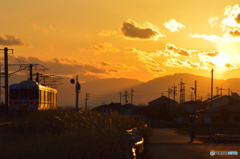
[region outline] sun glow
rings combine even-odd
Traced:
[[[229,63],[230,62],[230,58],[229,55],[228,55],[224,53],[220,53],[214,57],[213,58],[212,62],[219,67],[224,67],[226,63]]]

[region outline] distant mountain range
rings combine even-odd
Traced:
[[[89,107],[92,108],[102,104],[107,104],[113,102],[120,102],[120,92],[124,93],[125,90],[128,90],[128,102],[130,102],[130,89],[134,90],[132,99],[134,104],[148,104],[148,102],[164,95],[168,97],[168,88],[173,89],[174,83],[176,87],[175,101],[179,101],[180,97],[180,85],[181,79],[184,84],[185,88],[185,101],[187,101],[194,97],[194,90],[190,89],[195,87],[195,80],[197,80],[197,99],[207,99],[209,93],[210,97],[211,89],[211,85],[210,72],[209,74],[209,78],[207,77],[198,76],[186,73],[177,73],[173,75],[169,75],[162,77],[156,78],[147,82],[142,82],[136,79],[116,78],[102,79],[90,81],[81,84],[81,92],[79,95],[79,107],[85,108],[86,91],[89,95],[87,102]],[[65,83],[57,88],[58,92],[58,106],[75,106],[75,85],[70,83],[70,78],[65,78],[60,82]],[[214,79],[213,84],[213,95],[217,95],[216,87],[223,88],[222,93],[223,95],[228,94],[228,88],[232,89],[233,92],[240,94],[240,78],[233,78],[235,79],[221,80]],[[10,78],[10,83],[16,83],[22,80],[25,80],[25,77],[19,75],[15,75]],[[121,97],[123,105],[125,102],[124,97]],[[171,99],[173,99],[173,92],[170,96]],[[217,93],[220,94],[221,90]]]

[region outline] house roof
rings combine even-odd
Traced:
[[[121,103],[111,103],[107,105],[105,104],[106,105],[101,105],[97,107],[93,108],[93,110],[95,110],[108,109],[108,108],[111,109],[128,109],[138,107],[135,105],[131,104],[121,105]]]
[[[165,96],[162,96],[149,102],[147,102],[151,104],[152,103],[166,103],[173,102],[177,103],[177,102]]]
[[[216,106],[217,107],[212,107],[212,112],[214,113],[218,113],[221,109],[225,108],[229,109],[230,112],[239,113],[240,113],[240,106],[227,104],[226,105]],[[210,113],[211,112],[211,108],[206,108],[208,109],[203,109],[196,112],[198,113]]]
[[[240,101],[236,99],[231,96],[224,95],[222,96],[218,95],[212,98],[212,102],[225,97],[232,101],[239,102],[240,102]],[[211,102],[211,99],[206,99],[208,100],[203,101],[201,105],[205,105]]]

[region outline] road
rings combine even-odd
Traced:
[[[161,159],[159,158],[166,159],[205,159],[212,158],[210,159],[217,158],[240,158],[240,154],[236,156],[230,155],[221,155],[210,156],[210,152],[211,150],[218,151],[237,151],[240,153],[240,144],[234,143],[229,144],[225,143],[221,143],[215,144],[216,143],[206,144],[195,140],[192,142],[190,142],[190,137],[187,135],[180,135],[175,132],[177,130],[166,128],[156,128],[152,129],[152,135],[149,139],[149,143],[147,144],[147,148],[149,152],[152,159]]]

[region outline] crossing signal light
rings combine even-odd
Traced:
[[[76,80],[72,79],[70,81],[73,85],[75,81]]]

